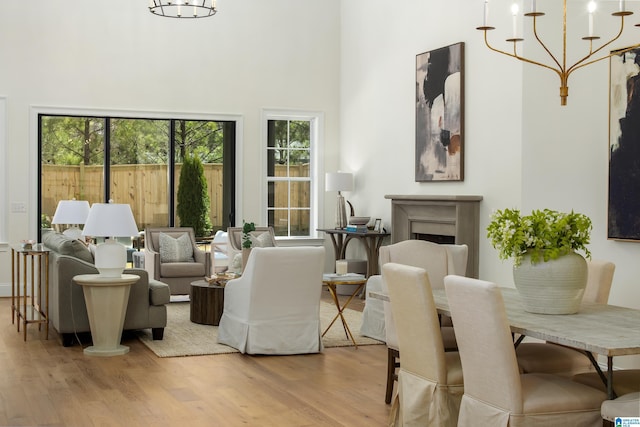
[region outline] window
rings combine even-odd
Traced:
[[[276,236],[299,237],[311,237],[315,235],[317,221],[317,198],[316,179],[317,163],[316,148],[318,144],[319,115],[309,115],[266,113],[267,140],[266,149],[267,166],[266,181],[267,194],[266,211],[268,225],[274,228]]]
[[[188,155],[197,156],[203,164],[211,204],[210,217],[214,232],[232,225],[235,202],[235,168],[236,122],[232,120],[206,120],[68,115],[38,114],[40,167],[39,212],[42,227],[48,226],[47,220],[53,217],[58,201],[73,198],[95,202],[104,202],[110,199],[131,205],[138,226],[141,230],[149,226],[172,226],[180,223],[175,213],[180,170],[183,159]]]

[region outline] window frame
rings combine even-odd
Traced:
[[[39,116],[43,115],[113,117],[129,119],[189,120],[220,121],[232,121],[236,123],[235,162],[235,209],[233,221],[241,216],[242,182],[241,178],[243,171],[240,154],[243,146],[243,117],[239,115],[229,114],[201,113],[155,112],[140,110],[119,110],[72,108],[60,107],[30,106],[30,134],[29,138],[30,144],[30,176],[34,185],[30,185],[29,204],[34,207],[29,222],[29,234],[35,236],[39,234],[39,214],[40,210],[39,177],[40,166],[39,149]]]
[[[260,160],[262,172],[261,195],[261,220],[265,225],[268,220],[268,185],[270,181],[268,174],[268,121],[273,120],[310,121],[310,163],[309,167],[310,187],[310,213],[309,236],[276,236],[277,241],[288,241],[292,244],[298,243],[305,244],[318,241],[319,237],[318,229],[322,221],[322,200],[319,196],[323,186],[320,180],[324,166],[322,152],[324,145],[324,113],[317,111],[291,110],[276,109],[263,109],[261,119],[262,127],[261,156]]]
[[[7,186],[8,164],[6,143],[7,139],[7,100],[5,96],[0,96],[0,168],[3,172],[0,172],[0,211],[5,213],[0,221],[0,251],[8,250],[8,238],[7,231],[9,215],[9,209]]]

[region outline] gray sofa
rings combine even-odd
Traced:
[[[60,334],[64,347],[74,343],[75,333],[90,332],[90,327],[82,287],[72,282],[73,277],[82,274],[98,274],[97,270],[93,264],[93,256],[88,248],[82,243],[55,232],[48,232],[41,237],[44,245],[51,250],[49,268],[49,311],[50,325]],[[153,339],[161,340],[167,321],[166,305],[170,300],[170,290],[167,284],[149,278],[147,272],[141,269],[128,269],[123,272],[140,276],[140,280],[134,284],[131,288],[124,326],[124,330],[152,329]]]

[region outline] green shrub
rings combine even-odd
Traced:
[[[181,226],[188,227],[192,227],[196,236],[207,236],[211,234],[212,225],[210,218],[210,200],[208,195],[207,184],[202,163],[199,158],[192,156],[186,156],[183,162],[179,183],[177,198],[177,214],[179,218]]]

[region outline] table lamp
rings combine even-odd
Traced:
[[[63,234],[71,239],[79,239],[81,236],[81,231],[78,225],[85,224],[90,208],[88,201],[80,200],[76,200],[75,198],[71,200],[63,200],[59,201],[53,218],[51,224],[67,224],[71,226],[64,231]]]
[[[325,187],[326,191],[338,191],[336,211],[336,229],[344,229],[347,225],[347,221],[345,200],[340,191],[351,191],[353,188],[353,173],[337,172],[327,172],[325,178]]]
[[[110,201],[110,203],[94,203],[91,207],[82,234],[83,236],[106,237],[105,242],[97,245],[95,253],[95,265],[102,277],[120,277],[126,265],[127,259],[125,246],[115,240],[115,237],[129,237],[138,235],[138,229],[131,208],[128,204],[117,204]]]

